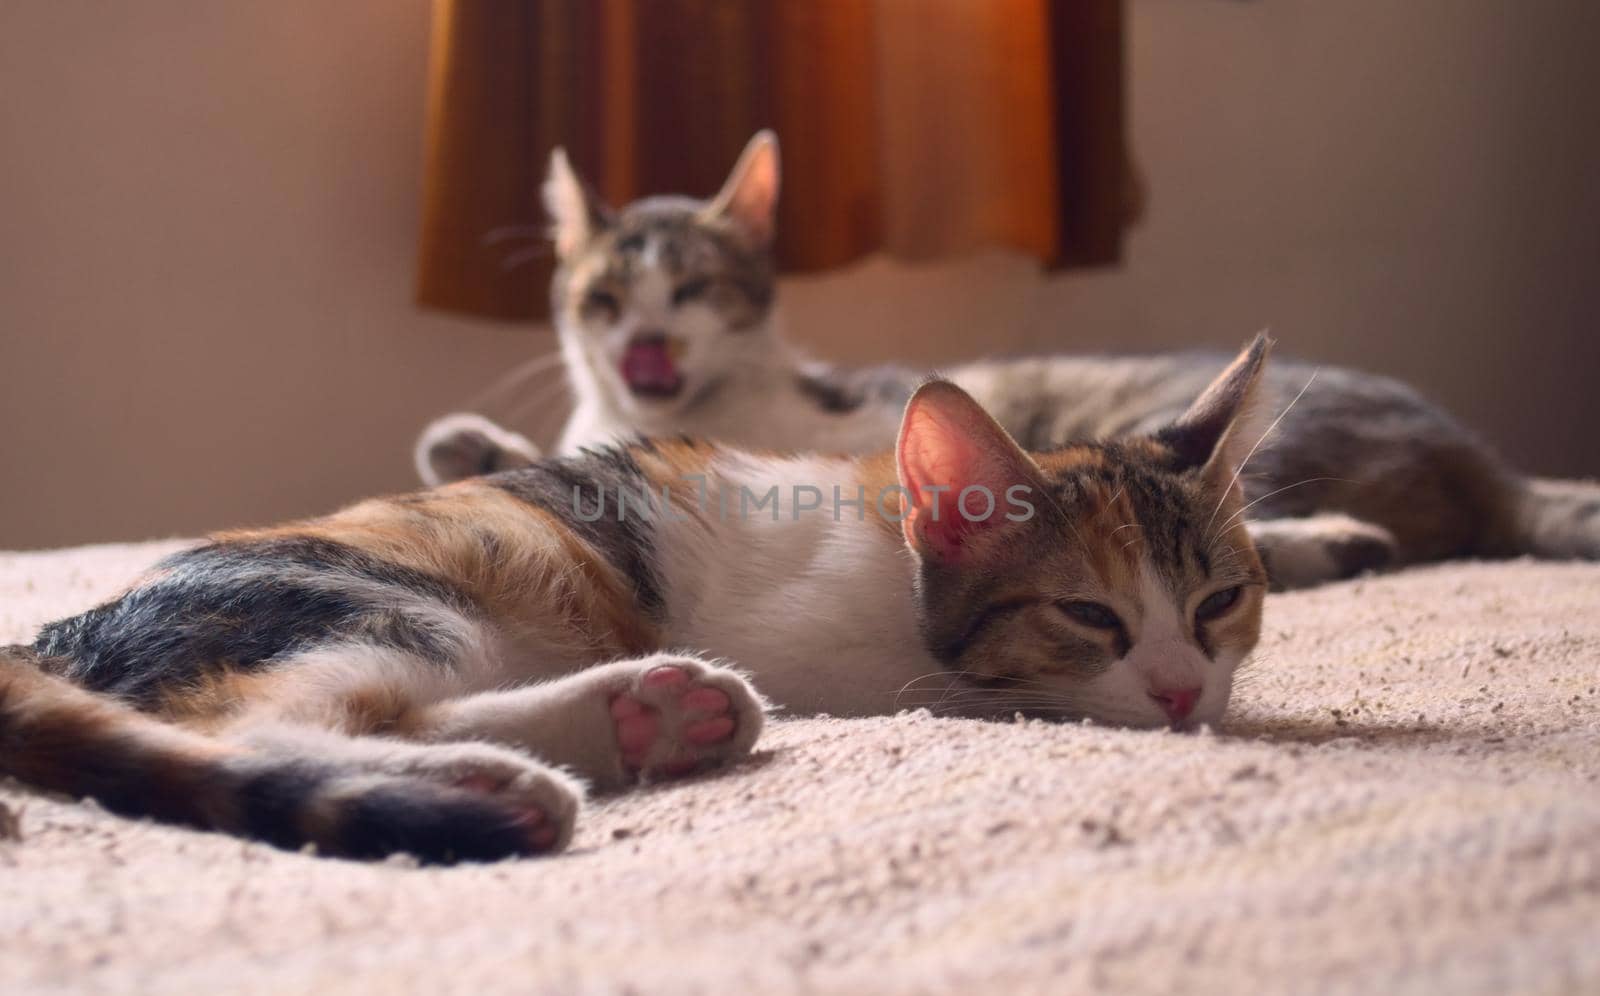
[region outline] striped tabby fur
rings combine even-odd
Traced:
[[[864,453],[883,447],[917,378],[902,370],[833,370],[804,363],[778,337],[771,321],[772,269],[765,253],[772,231],[778,172],[776,141],[766,134],[756,136],[720,194],[709,203],[656,197],[614,213],[594,199],[558,154],[547,187],[562,263],[553,287],[557,326],[577,405],[560,442],[560,451],[638,432],[685,432],[758,448]],[[1570,482],[1532,482],[1505,466],[1480,439],[1402,383],[1354,371],[1278,362],[1263,385],[1263,411],[1278,420],[1243,474],[1249,526],[1278,585],[1295,588],[1379,568],[1463,556],[1600,558],[1600,486]],[[1223,356],[1181,354],[1145,357],[1053,357],[974,363],[943,372],[979,400],[1030,450],[1148,431],[1177,417],[1227,361]],[[425,479],[434,481],[526,463],[531,445],[483,420],[467,415],[426,433],[417,460]],[[629,383],[630,356],[654,356],[653,380]],[[657,391],[665,363],[678,391]]]
[[[33,645],[0,651],[0,772],[42,788],[93,797],[111,809],[354,858],[408,851],[430,861],[481,860],[559,850],[570,838],[584,784],[607,791],[740,758],[757,742],[767,699],[793,713],[880,714],[911,705],[977,717],[1029,713],[1149,726],[1217,723],[1226,709],[1234,673],[1258,640],[1264,572],[1238,516],[1244,498],[1235,480],[1267,345],[1260,339],[1176,422],[1149,436],[1026,455],[968,395],[947,381],[924,384],[907,405],[894,452],[864,458],[767,456],[682,439],[609,446],[407,496],[369,500],[320,519],[224,534],[165,561],[118,599],[43,628]]]

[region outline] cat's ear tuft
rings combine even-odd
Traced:
[[[1218,375],[1176,423],[1159,433],[1157,438],[1176,452],[1180,471],[1201,468],[1202,476],[1220,488],[1231,489],[1243,464],[1260,438],[1260,388],[1266,361],[1273,344],[1267,333],[1262,332]]]
[[[775,234],[776,214],[780,184],[780,158],[777,135],[769,129],[759,132],[749,141],[722,188],[706,209],[707,216],[724,218],[730,221],[757,247],[764,247],[770,244]]]
[[[551,234],[559,258],[570,258],[611,221],[611,212],[574,170],[563,148],[557,147],[552,151],[547,174],[542,190],[543,199],[551,221]]]
[[[908,546],[921,557],[941,563],[965,563],[981,559],[997,550],[997,541],[1019,521],[1008,517],[1024,507],[1031,509],[1042,474],[1035,463],[973,398],[950,381],[932,380],[923,384],[911,397],[903,417],[896,448],[897,471],[904,504],[902,526]]]

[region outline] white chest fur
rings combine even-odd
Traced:
[[[915,680],[918,688],[943,688],[942,670],[925,650],[917,630],[911,588],[913,565],[909,553],[876,523],[872,494],[861,518],[850,505],[834,511],[834,486],[846,500],[858,496],[850,461],[818,458],[778,460],[735,455],[717,461],[706,485],[708,515],[681,522],[662,522],[657,525],[657,561],[667,595],[668,643],[720,657],[750,673],[761,692],[790,712],[865,715],[895,711],[900,691]],[[817,488],[823,507],[795,513],[795,485]],[[762,497],[778,487],[777,522],[769,505],[753,511],[741,493]],[[816,496],[804,491],[800,502],[809,504]]]

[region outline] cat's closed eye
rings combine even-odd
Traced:
[[[1077,623],[1096,629],[1113,630],[1120,629],[1122,625],[1120,618],[1113,609],[1101,604],[1085,601],[1057,603],[1061,612]]]
[[[711,289],[712,283],[711,278],[700,278],[685,282],[677,286],[673,292],[672,299],[674,307],[678,307],[702,297]]]
[[[1196,622],[1204,622],[1212,620],[1222,615],[1236,604],[1242,591],[1242,586],[1235,586],[1212,593],[1200,602],[1195,611]]]

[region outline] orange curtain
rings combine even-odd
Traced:
[[[772,126],[782,141],[783,171],[777,250],[782,269],[800,271],[838,266],[875,251],[918,260],[999,244],[1032,254],[1052,266],[1098,266],[1118,262],[1124,232],[1138,211],[1124,141],[1123,0],[435,0],[427,166],[417,297],[423,305],[509,319],[544,318],[551,260],[539,191],[550,149],[563,144],[576,167],[614,205],[651,193],[712,194],[753,132]]]

